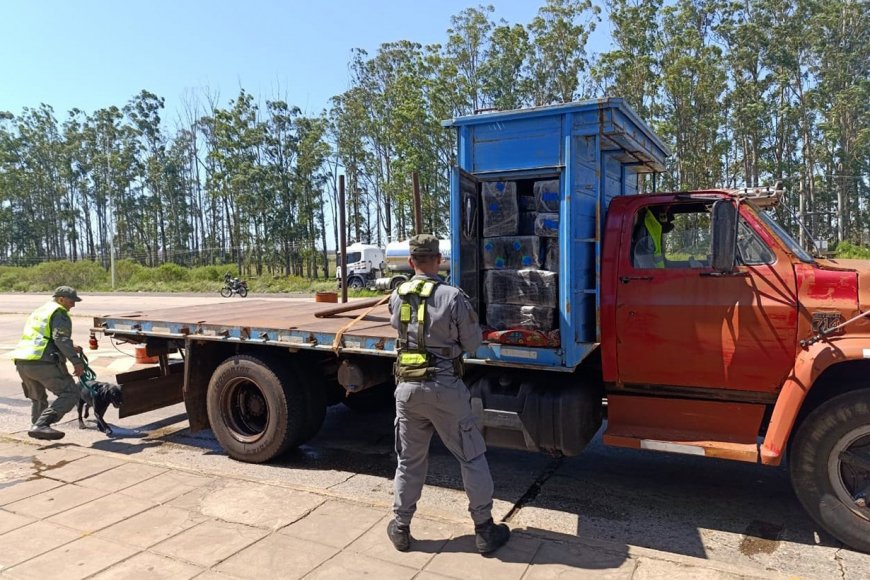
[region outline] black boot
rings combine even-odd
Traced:
[[[54,429],[48,425],[35,425],[28,431],[28,435],[33,438],[43,440],[57,440],[61,439],[66,435],[62,432]]]
[[[394,519],[389,522],[387,529],[388,536],[396,549],[403,552],[409,549],[411,540],[409,527],[401,525]]]
[[[483,554],[491,553],[504,545],[508,540],[510,536],[510,530],[506,524],[495,524],[491,518],[482,524],[475,525],[475,543],[479,552]]]

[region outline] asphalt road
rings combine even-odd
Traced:
[[[603,447],[598,437],[578,458],[555,458],[517,451],[494,449],[487,452],[496,486],[495,514],[515,527],[545,530],[556,536],[566,535],[603,540],[616,545],[632,545],[812,578],[870,578],[870,556],[846,549],[818,529],[800,507],[790,487],[786,470],[703,458]],[[394,458],[391,411],[363,415],[340,405],[330,408],[323,429],[309,444],[268,465],[250,465],[228,459],[209,432],[190,434],[181,404],[147,414],[118,421],[112,409],[107,420],[118,428],[114,438],[106,438],[92,427],[79,431],[73,412],[61,427],[68,433],[63,442],[136,456],[153,462],[262,481],[273,481],[388,507],[391,503]],[[22,435],[29,422],[29,403],[21,394],[19,382],[8,355],[18,338],[27,313],[47,298],[41,295],[0,294],[0,432]],[[92,316],[159,306],[163,307],[240,301],[207,295],[159,295],[143,294],[88,295],[73,311],[74,339],[85,347]],[[420,510],[456,521],[468,517],[458,467],[443,446],[435,442]],[[103,337],[98,350],[88,352],[99,377],[111,380],[113,373],[136,368],[130,345],[113,345]],[[279,303],[312,298],[267,297]]]

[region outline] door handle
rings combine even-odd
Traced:
[[[647,281],[652,280],[653,276],[623,276],[619,278],[623,284],[627,284],[632,280],[643,280]]]

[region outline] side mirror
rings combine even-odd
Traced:
[[[735,205],[729,200],[720,200],[714,203],[712,210],[713,217],[712,266],[715,271],[724,274],[732,273],[735,269],[736,263],[737,219],[737,211]]]

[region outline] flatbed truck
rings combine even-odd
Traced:
[[[603,99],[564,105],[466,116],[444,122],[457,133],[457,163],[451,179],[451,282],[466,291],[484,323],[492,323],[487,286],[484,188],[487,183],[508,181],[527,194],[540,182],[557,183],[556,297],[550,343],[534,346],[488,341],[465,359],[473,407],[489,445],[576,456],[605,423],[604,444],[777,466],[786,461],[797,496],[811,517],[839,541],[870,553],[870,322],[864,316],[870,306],[870,262],[813,258],[765,210],[782,195],[777,189],[639,193],[641,181],[663,171],[668,149],[621,99]],[[242,461],[265,462],[311,438],[320,429],[328,404],[391,388],[396,339],[385,305],[328,313],[334,305],[244,301],[213,306],[133,312],[94,318],[94,328],[117,339],[143,344],[160,364],[116,377],[124,392],[123,417],[184,401],[192,432],[210,427],[229,456]],[[665,216],[658,264],[644,259],[639,238],[648,234],[649,215]],[[168,357],[180,351],[182,362]]]

